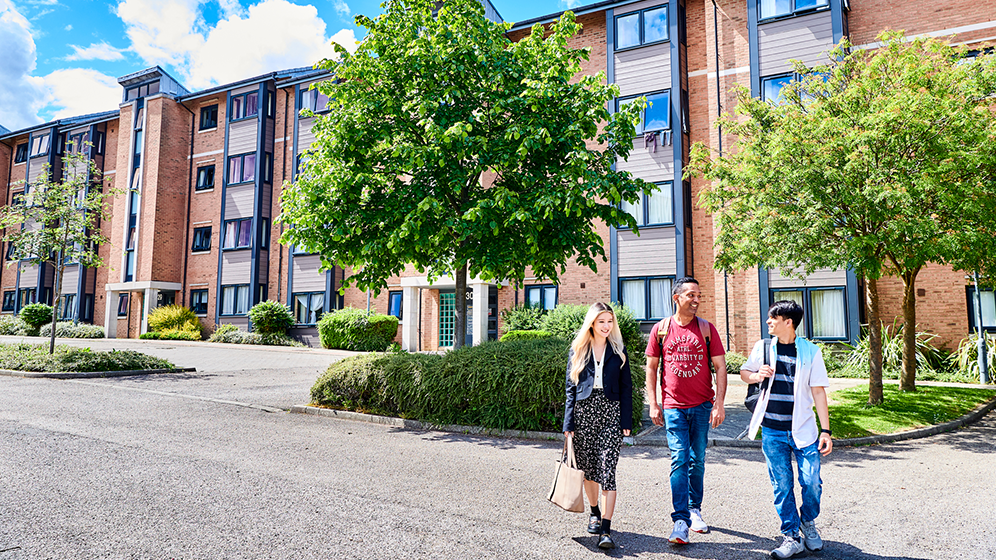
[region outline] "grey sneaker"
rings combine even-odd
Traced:
[[[709,527],[704,521],[701,514],[701,510],[697,508],[690,508],[689,510],[691,519],[690,530],[699,533],[706,533],[709,531]]]
[[[811,521],[807,522],[802,522],[800,527],[802,540],[805,548],[811,551],[820,551],[823,547],[823,542],[819,534],[815,525],[815,521]]]
[[[782,544],[777,548],[771,551],[770,555],[774,558],[781,560],[792,558],[805,552],[805,547],[798,539],[787,535],[784,535]]]
[[[689,544],[689,525],[683,520],[675,521],[673,530],[668,539],[670,543],[677,544]]]

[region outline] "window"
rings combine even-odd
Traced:
[[[298,324],[316,324],[321,318],[324,312],[325,292],[314,292],[310,293],[293,293],[295,318]]]
[[[987,331],[996,331],[996,293],[991,289],[984,289],[980,287],[979,294],[981,299],[982,323],[983,329]],[[967,286],[969,320],[970,330],[974,332],[977,328],[977,317],[975,293],[975,288],[972,286]]]
[[[209,251],[211,246],[211,226],[199,227],[194,229],[192,246],[191,250],[195,252],[200,251]]]
[[[89,140],[88,133],[84,132],[73,135],[70,135],[66,144],[66,148],[70,153],[77,154],[81,154],[85,153],[85,143]]]
[[[12,291],[4,291],[3,293],[2,312],[12,312],[15,310],[16,300],[16,295],[15,291],[11,290]]]
[[[308,109],[315,113],[324,113],[328,111],[329,97],[316,89],[307,89],[301,91],[300,98],[300,109]]]
[[[135,252],[137,240],[137,226],[139,206],[139,193],[132,189],[129,193],[129,222],[126,240],[125,241],[125,277],[124,281],[128,282],[134,280],[136,254]]]
[[[547,310],[553,309],[557,303],[558,290],[557,286],[551,285],[538,285],[536,286],[529,286],[525,287],[525,302],[527,306]]]
[[[19,290],[18,299],[18,304],[17,308],[20,309],[27,305],[37,302],[37,288],[23,288]]]
[[[15,156],[14,163],[21,163],[27,160],[28,143],[24,143],[17,145],[16,150]]]
[[[668,41],[668,18],[667,5],[663,5],[615,17],[615,50],[619,50]]]
[[[225,222],[225,229],[223,243],[223,249],[238,249],[251,247],[252,218],[242,218],[244,219],[229,220]]]
[[[759,8],[759,19],[763,20],[769,18],[785,16],[829,6],[829,0],[759,0],[758,4]]]
[[[37,136],[33,137],[30,142],[30,157],[33,157],[47,154],[49,149],[50,141],[50,135],[46,134],[47,135]]]
[[[214,164],[209,166],[199,167],[197,170],[197,180],[195,188],[196,191],[208,190],[214,188],[214,182],[215,168]]]
[[[672,183],[668,182],[656,183],[657,187],[651,194],[641,194],[641,198],[637,203],[621,202],[620,208],[632,215],[636,221],[638,226],[657,225],[664,225],[673,223]]]
[[[256,153],[249,153],[230,157],[228,169],[228,184],[234,184],[246,182],[251,182],[255,180]]]
[[[208,289],[197,289],[195,290],[191,290],[191,309],[198,315],[206,315],[208,308]]]
[[[671,127],[669,118],[670,112],[669,91],[663,91],[654,93],[646,94],[647,106],[641,114],[640,122],[636,127],[635,134],[640,135],[647,131],[669,130]],[[617,100],[617,110],[621,109],[636,99],[643,96],[638,95]]]
[[[268,249],[268,244],[270,233],[269,218],[260,218],[260,226],[261,230],[260,249]]]
[[[239,285],[222,286],[221,290],[222,306],[221,315],[244,315],[248,313],[250,306],[250,293],[249,284]]]
[[[396,317],[400,320],[402,319],[403,303],[403,291],[389,291],[389,303],[388,314]]]
[[[128,315],[129,297],[128,293],[120,293],[119,296],[119,300],[117,312],[117,317],[125,317]]]
[[[847,318],[844,288],[840,288],[813,288],[781,289],[771,290],[771,302],[786,300],[798,303],[804,310],[803,322],[799,326],[796,331],[798,335],[813,339],[847,340]]]
[[[104,154],[104,142],[105,136],[104,132],[97,131],[95,134],[93,142],[93,152],[97,154]]]
[[[264,155],[262,173],[263,181],[267,183],[272,183],[272,154],[268,152],[265,152]]]
[[[259,94],[258,91],[232,96],[229,114],[231,121],[254,117],[258,115],[258,108]]]
[[[780,98],[782,89],[794,80],[794,73],[787,74],[769,77],[765,77],[761,79],[761,93],[762,99],[776,105],[783,103]]]
[[[200,113],[199,129],[202,130],[217,128],[218,108],[217,104],[206,106],[207,107],[202,107]]]
[[[160,85],[158,81],[151,83],[133,87],[127,89],[126,94],[126,101],[129,101],[157,93],[159,92]]]
[[[62,304],[60,307],[59,318],[63,320],[72,320],[76,314],[76,294],[63,294],[62,299]]]
[[[7,246],[7,250],[4,258],[8,261],[15,260],[16,247],[13,242],[8,242]]]
[[[621,278],[619,294],[621,304],[630,309],[637,320],[658,320],[672,315],[673,311],[671,294],[673,278]]]

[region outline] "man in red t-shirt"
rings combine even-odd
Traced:
[[[671,455],[670,483],[673,508],[672,519],[675,525],[668,541],[678,544],[687,544],[689,531],[708,532],[708,527],[701,515],[705,455],[709,426],[718,427],[725,418],[724,403],[727,385],[725,354],[718,332],[712,324],[696,316],[702,294],[695,278],[685,277],[675,281],[672,292],[676,313],[653,326],[646,351],[646,392],[652,421],[659,426],[665,426]],[[658,371],[662,356],[664,364],[660,385],[662,398],[658,398]],[[710,361],[716,372],[714,392]]]

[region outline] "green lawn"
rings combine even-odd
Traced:
[[[881,434],[890,434],[941,423],[956,419],[996,396],[996,390],[954,387],[919,386],[914,393],[900,392],[897,385],[884,385],[884,404],[874,407],[867,406],[868,389],[866,385],[830,392],[830,424],[835,438],[850,438]]]

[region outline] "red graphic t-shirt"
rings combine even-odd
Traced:
[[[659,321],[652,329],[645,354],[650,357],[662,358],[664,365],[664,373],[661,380],[662,396],[662,407],[667,408],[690,408],[715,399],[708,356],[720,356],[725,354],[719,334],[714,326],[710,324],[710,353],[706,352],[705,339],[699,327],[699,321],[695,319],[685,326],[681,326],[673,317],[670,322],[670,328],[662,350],[658,335]]]

